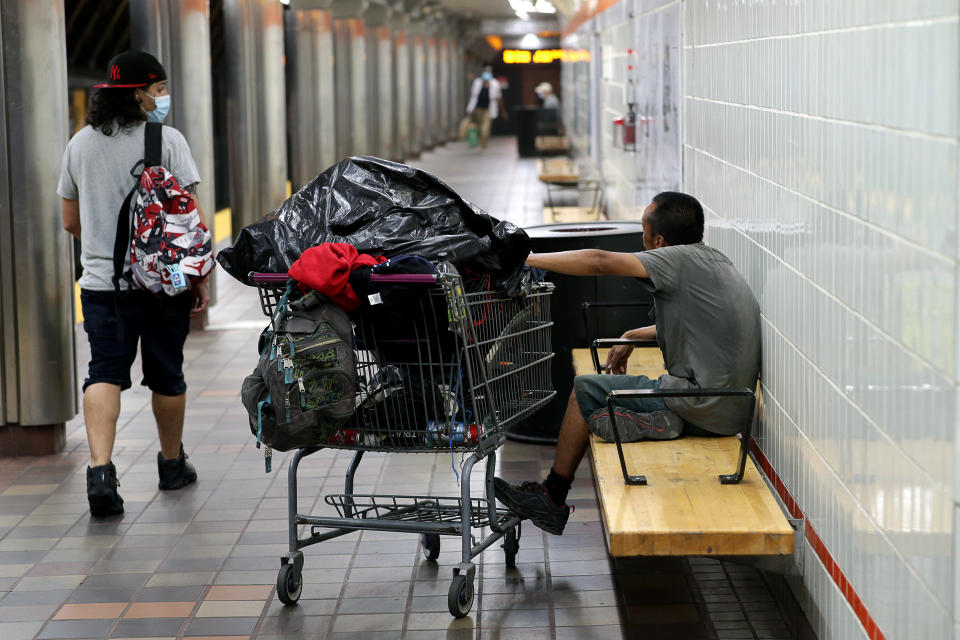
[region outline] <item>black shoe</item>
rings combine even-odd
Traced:
[[[123,502],[117,491],[118,483],[115,466],[111,463],[87,468],[87,493],[90,510],[92,517],[104,517],[124,513]]]
[[[556,505],[550,497],[546,489],[542,484],[534,482],[525,482],[520,485],[511,485],[499,478],[494,478],[494,490],[497,499],[506,506],[515,514],[529,520],[537,527],[552,534],[561,535],[571,512],[571,507],[564,505]]]
[[[662,410],[646,413],[636,412],[620,407],[616,411],[616,420],[621,442],[634,442],[644,440],[670,440],[678,437],[683,433],[684,424],[681,418],[669,410]],[[600,408],[589,417],[588,428],[591,432],[607,442],[615,442],[615,438],[609,418],[608,408]]]
[[[187,461],[188,456],[184,453],[182,444],[181,443],[179,456],[175,459],[169,460],[164,459],[160,451],[157,456],[159,479],[159,490],[177,490],[197,481],[197,474],[193,465]]]

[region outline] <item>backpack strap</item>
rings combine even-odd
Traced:
[[[126,196],[118,212],[115,239],[113,251],[113,275],[112,279],[115,293],[115,307],[117,312],[118,326],[118,339],[122,339],[124,332],[123,322],[119,312],[120,279],[124,277],[124,269],[126,257],[129,251],[129,244],[133,229],[133,221],[130,215],[130,206],[139,185],[142,171],[151,166],[159,166],[162,161],[162,124],[149,122],[145,124],[144,141],[144,157],[134,165],[130,172],[135,179],[134,184]]]
[[[144,158],[145,168],[162,165],[162,123],[152,122],[147,122],[145,128],[145,149]]]

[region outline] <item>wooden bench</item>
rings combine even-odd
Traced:
[[[794,554],[794,530],[751,458],[747,458],[742,480],[737,484],[720,484],[718,474],[730,472],[737,464],[740,443],[736,437],[683,437],[670,441],[648,441],[622,444],[628,468],[643,470],[649,484],[634,487],[625,483],[616,446],[591,435],[590,451],[608,550],[612,556],[790,556]],[[628,364],[628,374],[656,377],[664,372],[660,349],[636,349]],[[574,349],[573,355],[575,373],[595,373],[589,349]],[[601,350],[600,361],[604,361],[607,350]]]
[[[569,153],[570,149],[569,141],[566,136],[560,135],[538,135],[535,139],[535,149],[538,154],[564,154]]]
[[[599,215],[601,200],[601,192],[599,180],[582,179],[578,166],[575,161],[568,157],[554,157],[550,158],[538,158],[537,163],[537,179],[545,185],[547,200],[547,208],[552,211],[552,215],[556,217],[560,207],[556,206],[553,200],[553,192],[557,189],[575,189],[579,192],[585,191],[592,193],[592,205],[586,209],[596,219]]]
[[[545,224],[580,222],[595,222],[601,220],[601,211],[599,207],[595,208],[582,206],[557,206],[553,207],[547,206],[543,208],[543,219]]]

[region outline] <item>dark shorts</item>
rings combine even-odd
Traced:
[[[600,408],[607,409],[606,397],[611,390],[660,389],[660,379],[651,379],[642,375],[638,376],[632,375],[589,374],[575,376],[574,389],[580,410],[585,420],[589,421],[591,415]],[[649,413],[666,410],[667,406],[662,398],[624,398],[618,401],[617,405],[638,413]],[[705,430],[691,423],[684,421],[683,435],[714,437],[720,435]]]
[[[633,375],[588,374],[575,376],[574,389],[581,412],[586,420],[598,409],[607,407],[606,398],[611,390],[659,389],[660,385],[659,380],[646,377]],[[625,398],[618,401],[618,405],[636,412],[643,413],[666,410],[666,404],[662,398]]]
[[[124,322],[122,336],[118,336],[117,309],[114,292],[81,290],[81,303],[84,319],[84,327],[90,344],[91,358],[83,389],[95,383],[107,383],[119,385],[123,391],[131,387],[131,368],[136,358],[139,343],[142,357],[143,385],[160,395],[173,396],[182,394],[187,390],[182,369],[183,361],[183,349],[190,325],[189,314],[192,303],[192,296],[185,294],[174,297],[158,297],[144,291],[125,292],[120,295],[119,312]]]

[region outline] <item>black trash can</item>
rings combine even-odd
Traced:
[[[552,329],[552,346],[555,356],[552,362],[552,381],[558,395],[546,407],[509,428],[505,434],[513,440],[540,443],[555,443],[573,384],[572,349],[589,347],[593,339],[600,337],[618,337],[628,330],[653,324],[653,299],[636,278],[609,276],[569,276],[548,272],[546,279],[557,286],[551,297]],[[622,252],[634,252],[643,250],[641,222],[604,222],[593,223],[571,223],[533,226],[525,229],[530,237],[531,250],[538,253],[593,248]],[[597,306],[584,315],[582,308],[584,302],[620,302],[641,303],[639,307],[606,308]]]
[[[521,157],[532,157],[536,155],[536,142],[539,108],[530,106],[518,106],[514,108],[514,117],[516,121],[517,130],[518,154]]]

